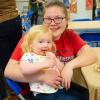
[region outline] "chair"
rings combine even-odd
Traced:
[[[99,62],[100,65],[100,47],[94,47],[92,48],[96,55],[97,55],[98,61],[94,64],[89,65],[81,68],[74,69],[73,81],[72,79],[72,81],[76,83],[89,89],[89,95],[90,93],[89,98],[89,100],[100,100],[100,73],[95,70],[95,66],[97,66]],[[14,92],[21,100],[25,100],[23,96],[22,96],[20,92],[21,92],[21,88],[19,84],[15,81],[9,80],[11,79],[6,79],[7,82],[10,87]]]
[[[82,68],[74,69],[73,81],[76,83],[89,89],[89,100],[100,100],[100,72],[97,72],[95,69],[96,66],[99,66],[100,68],[100,47],[94,47],[92,48],[96,55],[97,55],[97,59],[98,58],[96,63],[83,67]]]
[[[18,84],[19,83],[10,79],[6,78],[6,81],[7,83],[13,91],[21,100],[25,100],[25,99],[21,94],[21,90],[22,90],[20,85]]]
[[[85,67],[81,68],[82,73],[86,81],[88,89],[89,89],[90,97],[89,95],[89,100],[100,100],[100,72],[96,70],[97,67],[100,68],[100,47],[96,47],[92,48],[96,55],[97,55],[97,59],[98,58],[96,63],[94,64],[89,65]]]

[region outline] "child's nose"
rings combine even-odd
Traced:
[[[48,47],[48,43],[44,43],[44,47]]]

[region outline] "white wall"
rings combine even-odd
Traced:
[[[70,18],[71,20],[76,19],[82,19],[86,18],[87,20],[87,18],[92,19],[92,10],[86,10],[86,6],[85,3],[86,5],[86,0],[77,0],[77,5],[78,9],[77,7],[77,13],[72,13],[70,14]]]
[[[19,12],[27,12],[28,10],[28,6],[29,0],[16,0],[17,10],[18,8]],[[49,2],[53,1],[55,0],[46,0],[44,1]],[[62,0],[58,0],[62,2],[64,1]]]
[[[77,5],[78,9],[77,7],[77,13],[71,13],[70,16],[70,20],[77,19],[82,19],[87,18],[92,19],[92,10],[86,10],[86,6],[85,3],[86,5],[86,0],[77,0]],[[28,1],[30,0],[16,0],[17,7],[20,12],[27,11],[28,9]],[[45,0],[48,2],[53,1],[51,0]],[[62,1],[64,0],[60,0],[58,1]]]

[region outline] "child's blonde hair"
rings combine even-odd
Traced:
[[[21,46],[24,53],[27,52],[32,52],[32,49],[30,45],[31,45],[33,40],[37,37],[40,37],[44,35],[45,34],[50,34],[52,37],[53,40],[53,36],[51,32],[48,28],[47,26],[43,25],[34,25],[36,26],[32,26],[26,35],[22,44],[22,46]]]

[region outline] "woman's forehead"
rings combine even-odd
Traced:
[[[46,9],[44,15],[44,16],[49,15],[47,16],[51,15],[49,16],[56,15],[54,16],[59,15],[57,16],[61,15],[64,15],[63,8],[55,6],[47,8]]]

